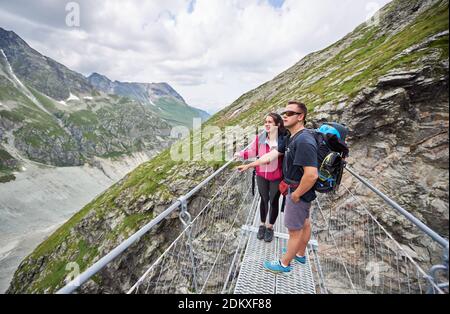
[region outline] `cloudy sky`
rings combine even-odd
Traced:
[[[97,72],[105,75],[113,80],[143,82],[167,82],[177,90],[189,104],[213,113],[229,104],[244,93],[271,79],[297,62],[308,53],[322,49],[338,40],[370,17],[390,0],[207,0],[82,0],[74,1],[80,8],[79,27],[71,1],[61,0],[0,0],[0,27],[14,31],[38,51],[85,75]]]

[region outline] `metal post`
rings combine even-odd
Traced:
[[[326,288],[325,281],[324,277],[319,258],[318,253],[318,249],[319,245],[317,240],[314,240],[314,242],[310,243],[310,248],[313,254],[313,258],[317,268],[316,272],[318,273],[319,281],[319,285],[321,290],[321,294],[328,294],[328,292]]]
[[[195,292],[196,293],[198,293],[198,286],[196,272],[195,258],[193,250],[192,239],[192,228],[191,221],[192,221],[190,213],[187,210],[187,200],[184,196],[178,200],[181,202],[181,210],[180,215],[179,217],[184,226],[187,227],[186,232],[188,239],[187,245],[189,248],[189,255],[191,260],[193,273],[193,284]]]

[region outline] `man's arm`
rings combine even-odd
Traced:
[[[244,172],[248,170],[249,169],[268,164],[283,154],[279,153],[277,150],[273,150],[268,153],[264,155],[259,159],[249,164],[239,166],[238,169],[240,172]]]
[[[318,178],[318,169],[315,167],[303,167],[304,171],[301,181],[298,187],[291,195],[292,200],[296,203],[300,202],[300,198],[314,186]]]

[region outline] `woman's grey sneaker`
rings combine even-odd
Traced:
[[[262,224],[259,228],[257,235],[257,239],[262,240],[265,236],[266,231],[266,227],[263,225]]]
[[[274,234],[274,230],[270,228],[267,228],[265,233],[264,238],[265,242],[271,242],[273,239]]]

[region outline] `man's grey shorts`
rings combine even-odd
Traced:
[[[311,203],[307,203],[302,200],[298,203],[293,203],[290,192],[286,197],[285,212],[284,221],[285,225],[288,230],[293,231],[301,230],[305,224],[305,220],[309,218],[310,214]]]

